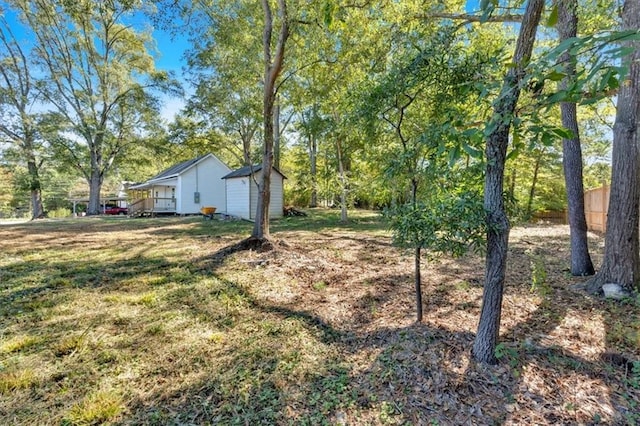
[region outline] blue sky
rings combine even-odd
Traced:
[[[173,37],[166,32],[158,30],[153,32],[159,54],[156,63],[156,67],[160,69],[172,72],[183,84],[185,91],[189,89],[184,81],[182,77],[184,73],[184,62],[183,57],[185,52],[189,47],[189,43],[185,37]],[[161,112],[162,117],[168,121],[172,120],[175,115],[185,104],[183,99],[165,96],[163,97],[163,106]]]

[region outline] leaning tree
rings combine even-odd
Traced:
[[[521,24],[512,62],[506,75],[498,99],[494,102],[493,115],[488,127],[486,149],[486,161],[484,206],[487,213],[487,246],[485,280],[481,313],[477,332],[472,351],[475,359],[482,362],[495,363],[495,352],[499,331],[508,246],[509,224],[503,196],[504,182],[504,171],[510,130],[513,120],[513,115],[520,95],[521,85],[526,73],[525,69],[531,56],[538,26],[544,5],[544,0],[529,0]]]

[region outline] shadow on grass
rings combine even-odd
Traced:
[[[14,415],[20,403],[41,403],[51,397],[62,408],[82,399],[87,386],[99,387],[103,371],[124,371],[159,383],[128,399],[119,421],[132,424],[279,424],[384,423],[488,424],[509,421],[515,402],[541,404],[545,422],[570,424],[579,421],[568,408],[544,407],[543,396],[534,389],[522,390],[524,372],[529,368],[544,368],[550,378],[598,378],[603,372],[601,364],[571,354],[559,347],[548,347],[538,338],[549,334],[565,319],[572,298],[540,307],[529,318],[503,333],[505,356],[498,367],[479,366],[468,360],[474,334],[426,324],[397,327],[390,325],[367,328],[374,316],[365,312],[398,296],[393,283],[410,281],[410,276],[381,273],[368,294],[353,301],[353,311],[365,311],[353,324],[343,324],[296,305],[272,303],[218,273],[228,253],[228,246],[189,262],[145,257],[141,248],[129,259],[114,261],[15,261],[2,270],[3,298],[0,308],[15,309],[4,320],[14,334],[29,333],[34,323],[43,330],[52,331],[55,338],[63,338],[73,326],[101,321],[119,340],[110,347],[97,339],[84,344],[85,351],[74,340],[66,346],[50,339],[24,350],[28,353],[54,351],[51,363],[60,369],[25,393],[24,399],[1,409]],[[98,290],[110,296],[118,290],[133,293],[139,290],[135,282],[144,282],[143,290],[162,289],[157,299],[125,299],[125,309],[113,318],[89,311],[82,317],[63,317],[55,324],[38,318],[57,303],[68,301],[72,290]],[[213,330],[199,347],[179,346],[183,318],[193,319],[195,331]],[[432,306],[452,305],[457,287],[436,285]],[[463,262],[446,266],[450,275],[476,274],[474,267]],[[205,235],[217,225],[186,221]],[[606,379],[611,388],[624,380],[614,369]],[[141,367],[139,358],[152,351],[154,366]],[[527,278],[508,290],[515,292],[529,292]],[[611,394],[611,405],[629,404],[622,394]],[[157,232],[170,237],[173,231],[163,228]],[[165,330],[170,320],[178,321],[175,328]],[[356,239],[360,244],[372,244],[368,238]],[[53,391],[66,386],[67,396]],[[452,310],[469,309],[455,304]],[[52,395],[40,389],[47,386]],[[126,250],[137,248],[132,242]]]

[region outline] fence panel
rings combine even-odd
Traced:
[[[609,202],[610,187],[607,185],[600,188],[593,189],[585,192],[584,196],[585,206],[585,213],[588,229],[596,231],[605,232],[606,230],[607,213]]]
[[[553,210],[549,211],[538,211],[533,214],[533,219],[536,221],[545,221],[550,222],[556,224],[567,224],[568,220],[567,211],[563,210]]]

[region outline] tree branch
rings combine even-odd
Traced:
[[[490,16],[486,17],[481,15],[461,13],[459,14],[432,12],[431,13],[415,15],[415,18],[424,20],[441,19],[460,20],[468,22],[490,22],[495,23],[499,22],[508,23],[515,23],[522,22],[523,15],[519,14],[509,14]]]

